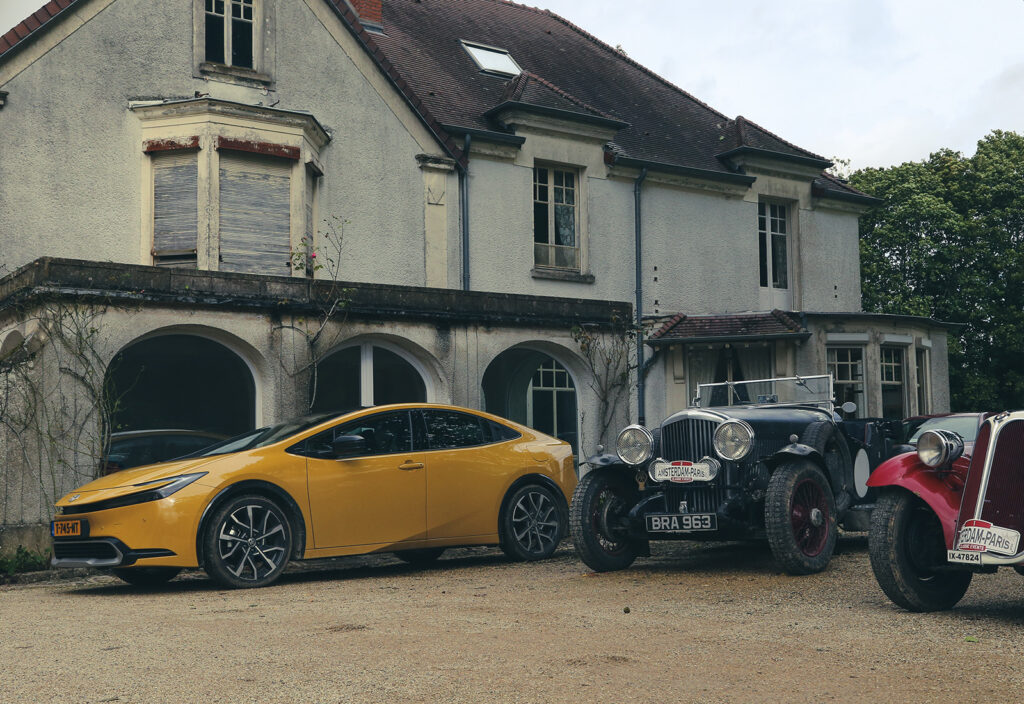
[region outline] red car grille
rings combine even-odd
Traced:
[[[957,528],[958,533],[961,523],[973,517],[982,479],[983,470],[990,442],[991,428],[990,424],[986,422],[982,426],[976,439],[961,503],[960,512]]]
[[[1022,473],[1024,462],[1024,420],[1010,421],[998,436],[993,457],[993,463],[981,515],[982,519],[998,526],[1024,532],[1024,483]]]

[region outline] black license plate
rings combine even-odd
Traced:
[[[648,533],[675,533],[717,530],[717,514],[649,514],[645,516],[646,528]]]

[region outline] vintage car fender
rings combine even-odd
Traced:
[[[780,463],[792,458],[800,458],[809,459],[815,463],[825,474],[830,483],[836,485],[837,477],[830,476],[824,459],[819,451],[815,448],[809,445],[797,442],[786,445],[775,452],[771,457],[767,458],[766,463],[773,472]],[[837,485],[841,486],[841,482]]]
[[[616,454],[612,453],[604,453],[590,456],[581,465],[580,477],[588,472],[606,468],[617,468],[626,471],[631,471],[636,469],[626,464]]]
[[[942,525],[947,548],[952,549],[956,522],[961,500],[961,492],[954,489],[942,477],[939,471],[924,464],[915,452],[896,456],[879,465],[868,478],[867,486],[876,488],[895,487],[905,489],[923,500],[936,514]]]

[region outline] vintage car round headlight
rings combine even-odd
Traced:
[[[621,460],[627,464],[634,465],[639,465],[651,458],[653,454],[654,439],[650,431],[639,425],[630,425],[619,433],[616,443],[616,451]]]
[[[730,419],[721,423],[715,431],[713,441],[715,451],[724,459],[730,461],[738,461],[744,458],[751,450],[753,446],[754,432],[750,425],[744,421],[737,419]]]
[[[962,454],[964,447],[964,441],[957,433],[947,430],[938,429],[926,431],[917,439],[917,450],[919,459],[925,464],[931,467],[939,467],[955,460]]]

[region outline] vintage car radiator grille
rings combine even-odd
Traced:
[[[961,508],[957,528],[958,532],[963,521],[974,517],[974,512],[982,480],[983,468],[985,464],[991,432],[991,426],[986,422],[981,428],[976,439],[966,482],[961,501]]]
[[[684,488],[674,487],[666,487],[665,494],[668,512],[673,513],[680,512],[680,502],[686,502],[686,513],[714,513],[726,499],[726,490],[722,488],[705,486]]]
[[[1021,481],[1020,463],[1024,453],[1024,420],[1015,420],[1007,423],[998,436],[994,450],[993,461],[981,517],[997,526],[1008,528],[1024,533],[1024,485]]]
[[[713,447],[713,435],[719,421],[691,418],[684,418],[662,426],[661,441],[662,456],[669,460],[685,460],[694,461],[706,456],[716,457]]]

